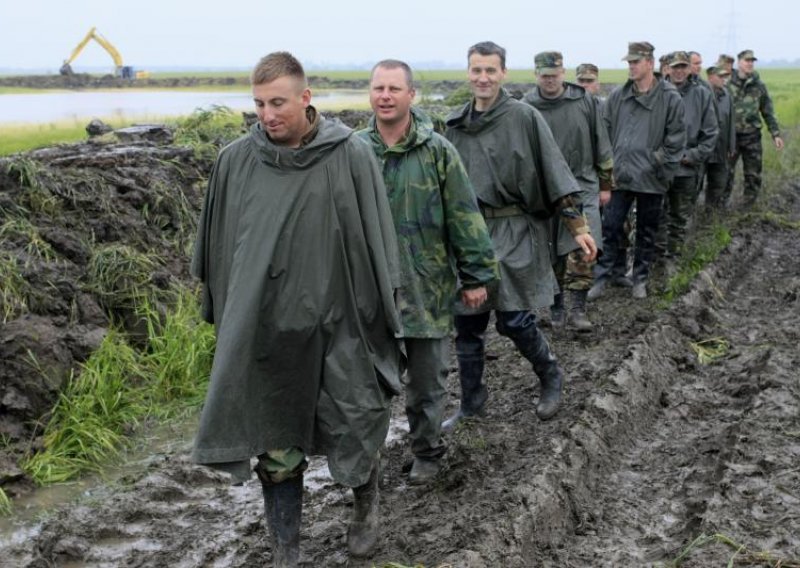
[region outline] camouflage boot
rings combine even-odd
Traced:
[[[569,316],[569,324],[579,332],[588,332],[592,330],[593,326],[586,313],[586,306],[587,290],[570,290],[571,304]]]

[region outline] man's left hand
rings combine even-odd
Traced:
[[[780,151],[784,148],[784,142],[782,138],[783,137],[777,136],[773,138],[773,141],[776,149]]]
[[[580,246],[584,253],[584,259],[587,263],[595,260],[597,256],[597,246],[591,234],[586,233],[577,235],[574,238],[577,244]]]
[[[481,287],[461,290],[462,303],[469,308],[477,308],[484,304],[488,297],[488,293],[486,287]]]

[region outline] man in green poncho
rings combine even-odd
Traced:
[[[433,131],[433,123],[424,112],[411,106],[415,96],[412,71],[405,62],[385,59],[374,66],[370,82],[370,103],[375,113],[368,126],[357,134],[370,143],[381,166],[397,233],[402,281],[398,299],[408,360],[406,383],[406,410],[414,459],[409,476],[409,484],[422,484],[435,476],[445,449],[441,436],[441,425],[447,394],[446,385],[449,363],[450,332],[453,324],[453,306],[460,281],[460,298],[465,306],[478,307],[487,299],[486,285],[497,278],[497,266],[488,232],[464,167],[456,150],[444,137]]]
[[[601,235],[600,203],[609,201],[613,183],[613,160],[610,142],[595,98],[581,86],[564,81],[563,55],[556,51],[539,52],[534,58],[537,85],[524,96],[523,100],[537,109],[546,120],[561,151],[581,189],[579,196],[584,214],[594,235]],[[586,297],[593,280],[592,270],[595,263],[583,261],[583,252],[565,226],[556,217],[551,225],[551,241],[555,250],[554,266],[560,289],[551,306],[551,319],[554,327],[561,327],[568,323],[579,331],[590,331],[593,326],[586,313]],[[564,308],[567,292],[570,298],[569,318]]]
[[[472,100],[448,118],[446,136],[457,148],[466,166],[493,242],[499,265],[500,279],[498,289],[481,308],[468,310],[456,316],[456,346],[462,392],[460,410],[443,425],[449,430],[465,417],[483,413],[488,394],[483,378],[485,355],[484,335],[493,309],[498,332],[510,338],[524,357],[530,361],[542,387],[536,411],[540,419],[549,419],[557,412],[561,396],[563,374],[530,310],[550,305],[558,289],[551,265],[547,218],[555,211],[585,254],[584,260],[590,262],[596,257],[597,249],[581,210],[578,196],[580,189],[561,153],[545,120],[535,108],[512,98],[501,86],[506,74],[505,49],[492,42],[481,42],[468,49],[468,77],[473,96]]]
[[[307,454],[326,454],[333,479],[354,489],[354,513],[347,537],[352,556],[369,555],[377,540],[378,502],[377,454],[388,432],[391,396],[399,392],[399,318],[392,298],[399,282],[396,240],[382,176],[368,146],[340,123],[324,119],[314,110],[302,65],[288,52],[275,52],[261,59],[250,77],[258,119],[248,134],[222,149],[214,167],[200,222],[192,271],[204,282],[203,316],[216,327],[217,345],[208,394],[202,414],[193,457],[196,462],[225,470],[238,482],[250,479],[250,457],[259,457],[255,470],[262,484],[275,566],[297,566],[303,482]]]

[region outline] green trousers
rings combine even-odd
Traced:
[[[407,373],[404,380],[406,388],[406,414],[408,419],[412,452],[416,457],[433,460],[439,458],[445,453],[446,447],[441,436],[441,427],[446,401],[447,392],[446,387],[448,371],[450,344],[450,337],[443,338],[404,338],[408,357]]]

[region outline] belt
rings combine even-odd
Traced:
[[[498,208],[481,205],[481,212],[486,219],[496,218],[500,218],[526,215],[526,212],[521,207],[514,205]]]

